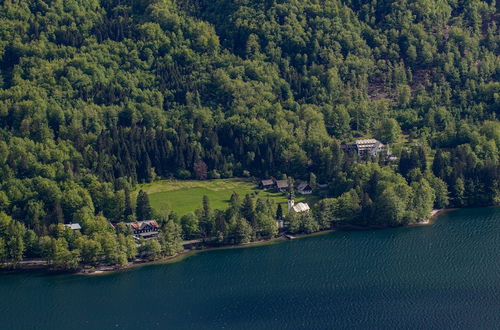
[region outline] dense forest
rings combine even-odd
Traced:
[[[142,218],[147,198],[137,203],[129,197],[136,184],[163,178],[198,179],[245,176],[259,178],[271,176],[307,179],[312,175],[328,185],[328,195],[306,215],[287,215],[291,232],[310,232],[330,227],[333,222],[348,221],[360,224],[385,223],[396,225],[421,221],[432,208],[499,205],[500,201],[500,125],[498,118],[500,111],[500,16],[494,0],[191,0],[5,0],[0,2],[0,261],[18,262],[25,257],[42,257],[64,268],[76,268],[80,262],[118,264],[134,259],[138,251],[124,222]],[[229,210],[211,210],[207,199],[203,209],[182,218],[174,214],[150,214],[162,224],[161,238],[140,245],[151,258],[177,253],[181,237],[219,237],[220,241],[235,243],[276,235],[274,220],[284,215],[281,207],[254,197],[233,196]],[[365,158],[341,150],[341,145],[361,137],[374,137],[391,146],[396,162],[380,156]],[[62,223],[82,223],[82,234],[63,229]]]

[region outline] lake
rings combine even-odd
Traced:
[[[104,276],[50,275],[40,273],[0,275],[0,328],[5,329],[275,329],[410,328],[433,329],[498,329],[500,324],[500,208],[483,208],[451,211],[444,214],[432,225],[381,230],[337,232],[269,245],[238,249],[206,251],[172,264],[154,265]]]

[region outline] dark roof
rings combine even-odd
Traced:
[[[300,191],[306,191],[311,190],[312,192],[312,188],[309,184],[305,183],[306,184],[302,184],[297,187],[297,190]]]

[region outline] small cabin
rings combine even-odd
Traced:
[[[260,188],[263,189],[272,189],[274,186],[274,180],[270,179],[266,179],[268,180],[262,180],[260,183]]]
[[[284,192],[288,191],[288,186],[289,188],[288,181],[286,180],[276,180],[276,189],[280,192]]]
[[[71,230],[80,230],[82,229],[79,223],[71,223],[69,224],[64,224],[65,227]]]
[[[309,182],[301,182],[297,187],[297,192],[303,195],[307,195],[312,194],[313,190],[311,186],[307,183]]]

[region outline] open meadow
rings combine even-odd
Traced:
[[[239,194],[242,200],[246,194],[256,193],[260,197],[266,197],[272,199],[277,203],[281,203],[286,205],[288,196],[284,193],[280,193],[259,189],[257,183],[249,179],[241,178],[233,178],[229,179],[221,179],[198,181],[200,180],[162,180],[151,183],[139,185],[132,196],[134,200],[137,192],[141,189],[148,194],[153,209],[159,213],[171,210],[181,216],[194,211],[202,206],[202,200],[204,195],[208,195],[212,209],[227,209],[231,195],[234,191]],[[318,199],[316,195],[303,196],[297,194],[295,202],[306,201],[311,203]]]

